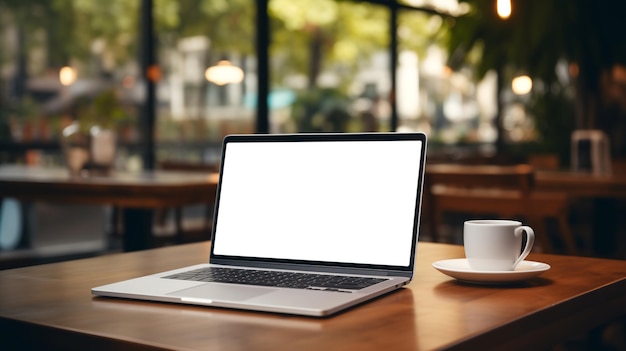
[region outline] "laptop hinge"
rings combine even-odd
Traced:
[[[257,268],[276,269],[314,272],[333,273],[363,275],[384,276],[398,276],[411,278],[413,274],[412,270],[398,270],[380,269],[356,267],[345,267],[316,265],[283,263],[256,261],[222,259],[212,259],[211,264],[234,266],[249,268]]]

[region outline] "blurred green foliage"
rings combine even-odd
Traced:
[[[536,82],[528,107],[535,115],[541,143],[548,149],[553,149],[558,141],[564,147],[569,146],[569,136],[572,128],[603,128],[618,117],[622,126],[626,125],[626,114],[622,110],[621,115],[607,114],[606,101],[603,81],[617,65],[626,65],[626,43],[623,39],[623,16],[626,11],[626,1],[598,0],[552,0],[548,1],[528,0],[512,0],[512,15],[505,21],[496,15],[496,0],[461,0],[470,5],[470,12],[446,23],[449,25],[442,29],[446,32],[446,46],[451,55],[451,65],[468,63],[475,68],[477,77],[482,77],[487,71],[500,67],[504,72],[529,74]],[[565,76],[559,74],[557,68],[559,64],[566,66]],[[615,125],[605,130],[611,135]],[[618,140],[618,135],[613,135],[612,140]],[[567,72],[570,64],[573,71]]]

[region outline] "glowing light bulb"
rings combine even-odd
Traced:
[[[532,90],[532,86],[533,84],[532,80],[529,76],[525,75],[520,76],[516,77],[512,80],[512,91],[517,95],[523,95],[527,94]]]
[[[504,19],[508,19],[510,16],[512,12],[511,0],[497,0],[497,13],[500,18]]]
[[[244,77],[244,73],[242,69],[236,66],[232,65],[232,63],[226,60],[223,60],[218,62],[215,66],[209,67],[205,72],[205,78],[209,81],[221,86],[226,84],[233,83],[240,83]]]
[[[65,66],[60,69],[59,74],[59,79],[62,85],[64,86],[68,86],[72,84],[76,81],[77,75],[76,70],[71,67],[67,66]]]

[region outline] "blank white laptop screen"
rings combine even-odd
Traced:
[[[423,142],[415,140],[380,141],[351,141],[235,142],[226,144],[218,213],[216,222],[213,252],[217,255],[245,257],[396,266],[406,267],[410,265],[413,234],[419,204],[418,183]]]

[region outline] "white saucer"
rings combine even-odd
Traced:
[[[518,264],[514,271],[479,271],[471,269],[468,262],[464,257],[459,259],[453,259],[443,260],[432,263],[434,268],[447,275],[462,281],[474,283],[484,283],[488,284],[499,283],[507,283],[523,281],[537,276],[550,269],[550,265],[545,263],[530,261],[523,261]]]

